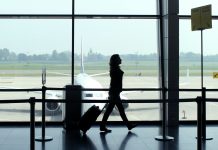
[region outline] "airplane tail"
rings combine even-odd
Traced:
[[[81,41],[81,60],[80,65],[81,65],[80,69],[80,73],[84,73],[84,64],[83,55],[82,42],[82,38]]]
[[[189,78],[189,69],[187,69],[186,73],[186,77]]]
[[[83,48],[82,45],[83,47],[82,38],[81,41],[81,51],[80,58],[81,56],[80,63],[80,73],[85,73],[84,66],[83,52]],[[97,76],[107,74],[110,72],[104,72],[106,73],[101,73],[89,75],[89,76],[94,77],[92,76]]]

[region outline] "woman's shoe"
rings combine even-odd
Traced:
[[[136,127],[138,125],[136,124],[130,124],[127,126],[128,130],[130,130]]]
[[[105,127],[100,127],[100,131],[103,132],[110,132],[113,131]]]

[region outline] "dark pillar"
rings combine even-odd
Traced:
[[[168,89],[179,89],[179,19],[178,15],[179,9],[179,1],[177,0],[163,0],[162,3],[162,13],[161,11],[162,19],[162,25],[161,25],[163,33],[161,40],[163,40],[162,50],[163,60],[162,62],[164,66],[164,75],[161,80],[162,82],[163,80],[164,85],[160,85],[165,87]],[[179,117],[179,105],[178,101],[179,97],[179,92],[177,91],[168,91],[166,95],[167,100],[168,99],[172,99],[173,102],[177,101],[177,103],[171,103],[167,104],[167,114],[166,112],[167,124],[169,126],[174,126],[178,125]]]
[[[81,117],[81,101],[82,97],[81,86],[74,85],[66,85],[65,88],[66,88],[66,92],[64,94],[66,100],[66,104],[63,104],[62,111],[63,118],[64,124],[64,128],[67,130],[65,131],[70,131],[78,129],[78,123]]]

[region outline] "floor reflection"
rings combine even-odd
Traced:
[[[120,150],[125,150],[126,148],[126,146],[128,142],[130,139],[130,138],[135,137],[137,137],[137,134],[133,133],[130,131],[129,131],[125,137],[122,141],[122,142],[119,148],[117,149]],[[113,150],[111,149],[110,149],[107,142],[106,137],[107,134],[111,134],[110,133],[102,132],[100,133],[100,137],[104,150]]]
[[[173,140],[169,140],[168,142],[168,140],[164,141],[158,141],[158,150],[174,150],[178,149],[179,145],[178,144],[179,135],[178,137],[179,133],[179,128],[177,127],[172,127],[170,128],[166,128],[165,132],[166,132],[165,136],[172,138],[174,138]],[[162,127],[158,129],[159,131],[159,135],[163,136],[163,129]]]
[[[62,149],[65,150],[80,150],[78,149],[85,150],[97,150],[96,146],[95,145],[90,138],[86,135],[81,134],[80,131],[73,131],[69,132],[63,131],[62,134]]]

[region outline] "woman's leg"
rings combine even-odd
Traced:
[[[126,125],[129,131],[130,130],[133,128],[136,127],[136,124],[133,124],[129,123],[129,122],[126,116],[124,108],[121,102],[122,101],[118,101],[116,104],[117,107],[119,111],[120,115],[122,119]]]
[[[109,103],[103,116],[101,124],[101,127],[105,127],[106,125],[107,119],[108,121],[109,116],[111,113],[115,105],[115,103]]]
[[[124,108],[121,102],[122,101],[118,101],[116,104],[117,107],[119,111],[121,117],[125,124],[128,126],[129,124],[128,120],[125,113]]]

